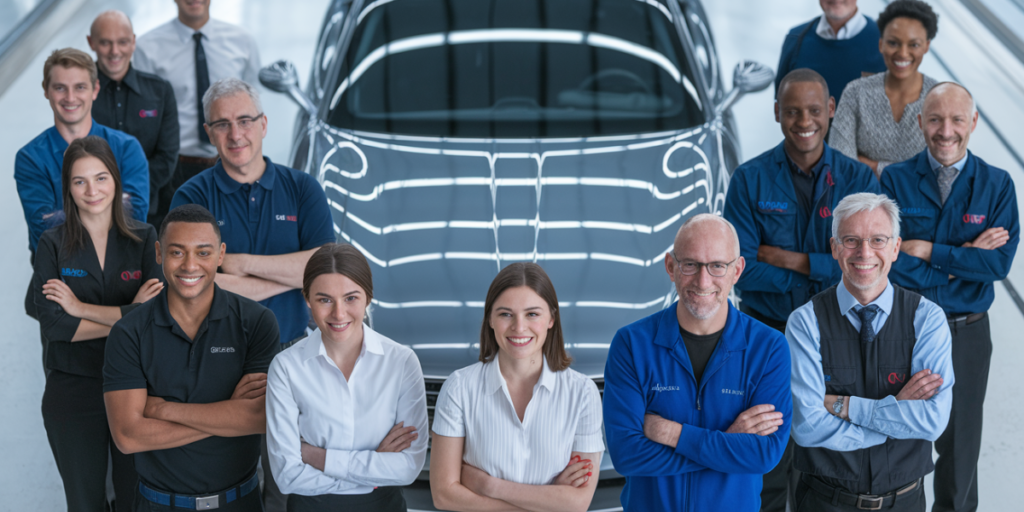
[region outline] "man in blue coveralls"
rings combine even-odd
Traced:
[[[735,309],[728,301],[729,291],[743,273],[745,264],[735,230],[728,221],[710,213],[691,217],[678,231],[673,249],[665,255],[665,267],[680,299],[668,308],[620,329],[612,341],[605,372],[604,416],[607,445],[617,471],[627,478],[621,499],[626,511],[728,510],[752,512],[759,509],[762,475],[777,465],[789,438],[792,401],[789,384],[790,355],[785,336]]]
[[[812,69],[796,69],[781,80],[775,107],[776,120],[781,124],[784,142],[742,165],[733,173],[723,214],[736,228],[740,241],[741,253],[749,263],[736,286],[742,293],[741,311],[784,333],[788,316],[816,294],[839,281],[841,272],[830,252],[832,213],[839,201],[850,194],[861,192],[881,192],[878,183],[869,167],[830,148],[824,141],[835,106],[824,79]],[[763,478],[762,511],[785,512],[787,497],[795,492],[797,476],[792,472],[793,444],[790,440],[780,464]]]
[[[1006,171],[993,167],[966,149],[978,116],[971,93],[956,83],[939,83],[927,93],[919,120],[928,148],[910,160],[888,167],[881,180],[883,191],[900,205],[903,240],[900,257],[893,265],[893,282],[916,291],[944,309],[952,335],[952,359],[957,381],[953,389],[952,410],[947,429],[934,444],[939,456],[935,465],[935,500],[933,511],[973,511],[978,509],[977,463],[981,445],[983,408],[992,351],[992,344],[987,311],[994,301],[994,282],[1007,277],[1019,242],[1018,212],[1013,181]]]

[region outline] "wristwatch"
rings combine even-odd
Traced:
[[[844,405],[844,397],[840,395],[833,404],[832,407],[834,413],[837,417],[841,415]]]

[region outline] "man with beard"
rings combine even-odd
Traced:
[[[887,71],[878,48],[880,33],[874,20],[858,11],[857,0],[819,0],[823,15],[791,29],[784,40],[775,85],[778,93],[781,79],[792,70],[800,68],[810,68],[824,76],[838,104],[843,91],[848,83],[863,76]]]
[[[792,351],[793,437],[796,442],[795,468],[802,473],[796,492],[796,511],[924,510],[923,476],[932,471],[931,444],[942,432],[948,420],[954,380],[950,333],[943,312],[934,302],[888,282],[889,269],[900,253],[900,212],[895,202],[881,194],[857,193],[842,200],[834,211],[832,253],[842,269],[842,282],[815,296],[791,315],[786,334]]]
[[[665,255],[665,268],[679,296],[678,303],[619,330],[611,345],[605,373],[604,415],[607,446],[617,471],[627,478],[621,499],[626,511],[724,510],[757,511],[763,475],[778,464],[789,438],[792,403],[789,387],[790,355],[782,334],[738,311],[728,301],[729,292],[745,269],[738,238],[731,223],[711,213],[693,216],[679,230],[672,250]]]
[[[815,71],[801,67],[788,73],[779,87],[775,113],[785,140],[777,146],[737,168],[731,179],[723,216],[734,224],[739,236],[742,254],[749,263],[736,285],[742,293],[741,311],[784,334],[789,315],[816,294],[840,281],[841,271],[832,256],[829,244],[832,228],[832,212],[843,197],[858,192],[880,192],[878,181],[867,166],[834,150],[825,143],[825,136],[835,107],[825,80]],[[793,442],[789,442],[780,464],[764,476],[761,511],[786,512],[787,498],[792,501],[798,477],[792,470]]]
[[[910,160],[888,167],[882,178],[883,191],[900,204],[905,240],[900,248],[902,254],[893,267],[893,282],[914,290],[943,308],[953,337],[953,367],[959,378],[952,395],[952,410],[948,428],[934,444],[937,450],[934,511],[973,511],[978,509],[977,465],[981,446],[983,408],[992,351],[992,344],[987,310],[994,301],[994,282],[1007,277],[1019,240],[1019,225],[1014,184],[1006,170],[995,168],[967,150],[969,138],[979,118],[970,93],[957,83],[939,83],[927,93],[919,120],[928,148]]]

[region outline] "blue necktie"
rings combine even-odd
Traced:
[[[209,71],[205,52],[201,41],[202,37],[202,32],[196,32],[192,35],[195,42],[195,65],[197,92],[199,140],[204,143],[210,144],[210,139],[204,128],[205,119],[202,99],[210,85]]]

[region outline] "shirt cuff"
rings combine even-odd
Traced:
[[[809,279],[813,281],[823,282],[831,280],[832,271],[835,259],[829,253],[808,253],[810,270]]]
[[[352,458],[352,452],[347,450],[341,450],[327,449],[326,454],[324,470],[324,474],[339,480],[343,481],[347,480],[350,470],[350,462]]]
[[[946,269],[949,264],[951,257],[952,246],[944,244],[933,243],[932,250],[931,260],[930,264],[934,269],[948,274],[949,273]]]
[[[874,416],[875,411],[879,408],[897,403],[895,397],[891,395],[879,400],[872,400],[859,397],[849,397],[849,411],[848,411],[850,422],[856,425],[870,429]]]
[[[699,462],[700,447],[704,438],[705,430],[691,425],[683,424],[676,448],[676,453],[685,457],[695,462]]]
[[[576,435],[573,444],[572,451],[584,453],[599,453],[605,451],[605,446],[600,432],[583,435]]]

